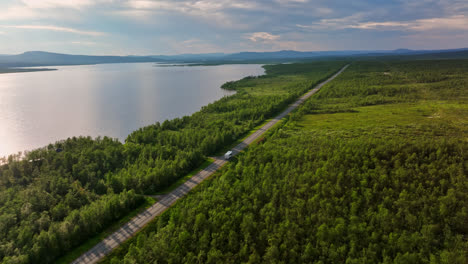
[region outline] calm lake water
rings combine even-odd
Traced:
[[[132,64],[110,64],[54,67],[58,71],[0,74],[0,157],[23,151],[45,146],[50,143],[74,136],[108,136],[124,140],[129,133],[143,126],[193,113],[201,109],[201,107],[232,93],[219,88],[224,82],[239,79],[251,75],[262,75],[264,71],[261,65],[233,65],[185,67],[183,66],[157,67],[152,63],[136,63]]]

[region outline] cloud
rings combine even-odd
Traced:
[[[468,17],[461,15],[457,15],[449,17],[441,18],[420,19],[411,21],[397,22],[399,21],[375,22],[369,22],[359,23],[356,25],[351,25],[350,28],[367,29],[383,29],[406,30],[418,31],[439,30],[468,30]]]
[[[80,45],[89,46],[93,46],[98,45],[98,43],[89,41],[71,41],[70,43],[74,45]]]
[[[345,29],[381,30],[404,30],[417,31],[440,30],[468,30],[468,17],[464,15],[456,15],[448,17],[421,19],[406,21],[389,21],[377,22],[373,21],[363,22],[358,21],[363,18],[361,13],[356,15],[338,19],[324,19],[310,25],[305,25],[297,24],[296,26],[300,28],[316,30],[327,29],[332,29],[336,30]]]
[[[409,28],[413,30],[419,30],[417,31],[436,29],[441,29],[464,30],[468,30],[468,16],[462,15],[456,15],[451,17],[441,18],[423,19],[417,20],[409,25]]]
[[[324,49],[315,43],[308,41],[296,41],[286,40],[284,41],[274,41],[271,50],[275,51],[278,50],[291,50],[304,51],[316,50],[320,50]]]
[[[465,0],[421,0],[415,1],[399,0],[400,5],[399,8],[404,12],[424,14],[426,15],[433,14],[431,15],[437,14],[454,15],[466,13],[468,10],[468,2]]]
[[[22,0],[21,2],[26,6],[30,8],[36,9],[40,9],[63,8],[69,8],[78,9],[95,5],[105,3],[111,3],[115,1],[111,0]]]
[[[72,28],[55,26],[51,25],[9,25],[7,26],[2,26],[0,27],[7,28],[23,29],[32,30],[46,30],[53,31],[70,33],[75,34],[93,36],[102,36],[106,34],[102,32],[80,30]]]
[[[246,43],[241,43],[241,49],[237,48],[237,51],[245,51],[242,48],[251,51],[266,51],[289,50],[297,50],[301,51],[310,50],[323,50],[323,47],[316,43],[312,41],[306,40],[303,35],[298,36],[294,36],[294,34],[289,34],[289,36],[284,36],[276,35],[266,32],[256,32],[252,33],[248,33],[243,36],[245,39],[250,40]]]
[[[401,22],[389,21],[387,22],[369,22],[359,23],[355,25],[351,25],[344,27],[346,28],[367,29],[384,29],[388,30],[393,29],[397,30],[407,28],[410,26],[410,23]]]
[[[129,1],[125,4],[130,8],[132,9],[147,10],[167,10],[182,11],[184,10],[183,6],[182,6],[176,2],[162,1],[137,0],[131,0],[133,1]]]
[[[328,15],[333,13],[334,12],[333,9],[325,7],[318,7],[314,9],[315,13],[319,14],[320,15]]]
[[[214,44],[201,39],[193,38],[194,39],[190,39],[183,41],[178,41],[172,40],[170,41],[170,45],[174,53],[209,53],[218,52],[222,51],[222,48]]]
[[[419,49],[432,49],[435,47],[442,47],[445,49],[466,47],[466,43],[468,43],[468,34],[455,34],[447,32],[432,32],[428,34],[427,32],[414,32],[416,33],[406,35],[401,37],[402,42],[405,43],[405,47],[415,47]]]
[[[279,35],[275,35],[265,32],[254,32],[256,33],[251,33],[245,34],[245,37],[253,42],[266,41],[273,41],[279,39],[280,36]]]
[[[0,20],[4,20],[8,21],[20,19],[28,19],[33,18],[38,16],[37,12],[28,8],[27,8],[20,6],[14,6],[1,10],[0,13]]]
[[[112,2],[115,0],[43,0],[23,0],[17,4],[8,6],[8,7],[0,9],[0,20],[10,21],[13,20],[40,19],[44,19],[59,18],[63,20],[69,20],[73,17],[74,18],[79,15],[76,11],[99,4]]]
[[[185,0],[179,1],[157,0],[129,0],[124,3],[125,9],[113,12],[116,14],[123,16],[142,22],[149,24],[156,24],[156,21],[163,15],[174,16],[175,12],[185,17],[189,17],[206,23],[210,26],[234,29],[245,29],[249,28],[249,24],[254,23],[254,20],[249,20],[241,21],[240,17],[244,16],[238,13],[234,14],[232,12],[240,11],[242,12],[255,10],[263,8],[257,2],[241,0],[240,1],[220,0]]]
[[[0,8],[0,20],[11,21],[11,20],[42,19],[55,19],[68,20],[72,19],[77,21],[76,17],[81,17],[84,15],[76,11],[81,11],[86,8],[94,7],[98,5],[116,3],[121,0],[18,0],[9,5]],[[119,5],[115,5],[111,7],[116,7]]]
[[[283,5],[294,4],[303,4],[308,2],[308,0],[275,0],[275,2],[276,2]]]
[[[416,34],[411,34],[403,36],[402,35],[402,39],[407,39],[416,41],[421,41],[436,40],[443,41],[449,39],[447,38],[454,39],[464,39],[468,40],[468,35],[464,34],[453,34],[449,33],[445,34],[441,33],[442,34],[432,34],[418,33],[414,33]]]
[[[0,37],[10,39],[0,43],[0,49],[37,49],[36,46],[53,41],[57,42],[55,49],[90,52],[107,52],[106,44],[100,41],[106,40],[113,49],[126,53],[134,51],[153,53],[182,52],[194,52],[291,49],[305,50],[376,47],[402,47],[406,43],[419,43],[441,48],[456,44],[466,47],[466,38],[460,37],[468,35],[468,0],[400,0],[382,1],[360,0],[356,1],[296,0],[0,0],[0,31],[7,32]],[[440,36],[440,41],[424,43],[418,41],[425,36]],[[34,31],[39,34],[28,34]]]
[[[357,13],[350,16],[344,17],[342,18],[322,19],[309,25],[296,24],[297,27],[305,29],[322,30],[334,30],[350,28],[352,26],[358,24],[358,21],[363,19],[364,15],[361,13]]]
[[[157,11],[166,10],[171,11],[175,11],[188,14],[193,14],[193,12],[201,12],[205,13],[210,12],[215,12],[227,9],[242,9],[246,10],[259,8],[259,5],[257,3],[250,1],[240,1],[218,0],[219,1],[211,0],[202,0],[196,1],[192,0],[184,1],[174,1],[158,0],[154,1],[148,0],[130,0],[125,4],[129,7],[133,9],[141,9]]]

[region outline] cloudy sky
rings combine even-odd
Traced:
[[[410,48],[415,49],[443,49],[468,47],[468,0],[237,0],[0,0],[0,54],[13,54],[31,50],[40,50],[65,53],[127,55],[198,53],[252,51],[268,51],[288,49],[306,51],[329,50],[356,50]]]

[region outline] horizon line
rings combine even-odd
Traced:
[[[447,51],[468,50],[468,47],[462,47],[460,48],[438,49],[411,49],[407,48],[385,49],[361,49],[339,50],[312,50],[306,51],[294,50],[284,49],[286,50],[264,51],[242,51],[229,53],[223,52],[192,53],[166,54],[155,54],[137,55],[133,54],[121,55],[108,55],[104,54],[100,55],[78,54],[57,52],[52,51],[40,50],[28,50],[20,53],[12,54],[0,54],[0,56],[9,56],[22,55],[28,53],[38,52],[64,55],[81,56],[103,56],[126,57],[132,56],[139,57],[167,56],[169,57],[173,56],[196,55],[211,55],[216,54],[229,55],[243,53],[267,53],[288,52],[309,53],[332,52],[387,52],[403,50],[416,52],[419,51]]]

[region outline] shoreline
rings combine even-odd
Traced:
[[[55,71],[58,69],[48,68],[28,69],[22,68],[0,68],[0,74],[18,73],[34,72],[49,71]]]

